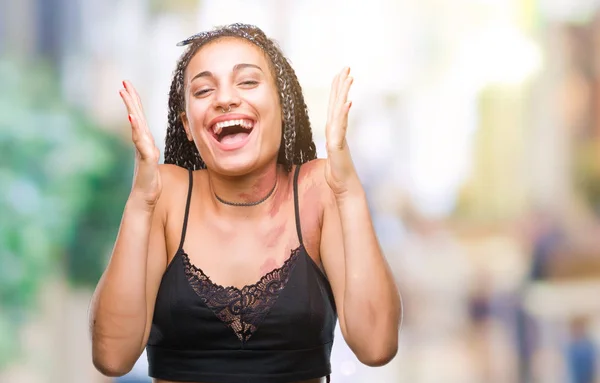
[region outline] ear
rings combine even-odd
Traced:
[[[189,120],[188,122],[187,116],[185,112],[183,112],[180,114],[180,118],[182,122],[187,137],[189,141],[193,141],[193,137],[190,130],[189,125]]]

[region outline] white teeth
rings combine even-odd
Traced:
[[[223,121],[216,123],[213,127],[213,132],[218,135],[221,132],[223,128],[236,125],[242,126],[242,127],[250,129],[253,127],[253,121],[244,119],[240,119],[236,120],[233,120]]]

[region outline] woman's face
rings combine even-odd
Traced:
[[[233,176],[246,174],[276,160],[281,141],[282,127],[281,109],[275,81],[266,55],[255,45],[239,38],[225,37],[210,43],[200,49],[190,61],[184,77],[185,109],[182,119],[188,138],[194,141],[207,168],[222,174]]]

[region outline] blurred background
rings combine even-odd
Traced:
[[[122,79],[130,79],[140,92],[158,147],[164,147],[168,89],[176,61],[183,50],[174,44],[194,33],[225,23],[244,22],[256,24],[277,40],[294,65],[305,92],[320,156],[324,155],[324,127],[330,81],[343,65],[351,66],[355,80],[349,142],[370,201],[379,237],[402,291],[405,313],[398,356],[384,368],[366,368],[355,359],[338,332],[333,358],[333,383],[383,382],[508,383],[542,382],[579,383],[599,382],[600,319],[600,0],[213,0],[0,0],[0,383],[90,382],[95,383],[147,383],[145,354],[130,374],[114,381],[101,376],[92,368],[87,323],[88,302],[111,250],[131,181],[133,154],[127,117],[118,93]]]

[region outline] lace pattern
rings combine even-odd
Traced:
[[[182,251],[185,273],[191,286],[207,307],[211,309],[218,318],[232,329],[242,343],[247,342],[275,303],[280,293],[286,285],[302,246],[292,251],[291,255],[280,268],[275,269],[265,275],[255,284],[247,285],[240,289],[233,286],[224,286],[214,283],[202,270],[191,263],[187,254]]]

